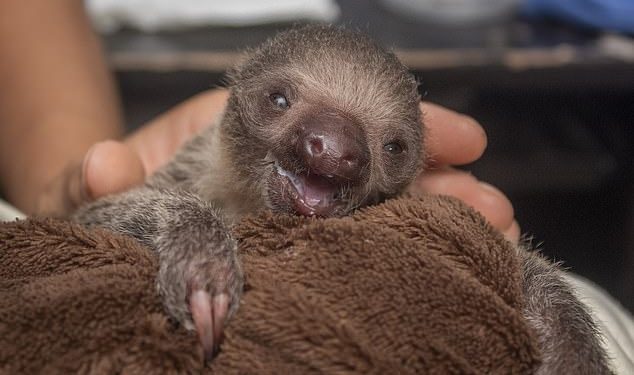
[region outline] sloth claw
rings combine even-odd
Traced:
[[[228,300],[228,295],[224,293],[211,297],[205,290],[197,290],[192,293],[189,301],[192,318],[204,352],[205,360],[211,361],[218,352],[219,345],[223,337],[223,330],[229,307]]]

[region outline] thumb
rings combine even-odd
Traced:
[[[145,176],[144,168],[138,155],[127,146],[120,142],[112,141],[104,141],[93,145],[85,155],[82,162],[72,162],[55,178],[51,182],[37,199],[35,211],[38,215],[58,217],[64,217],[70,214],[79,206],[84,203],[109,194],[117,193],[143,183]]]
[[[88,201],[96,199],[106,195],[112,194],[124,191],[135,186],[142,184],[145,178],[145,171],[139,155],[126,145],[120,142],[110,140],[97,143],[87,152],[82,164],[81,183],[82,187],[79,192],[81,201]]]

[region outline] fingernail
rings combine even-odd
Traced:
[[[481,187],[485,191],[498,197],[503,197],[504,199],[508,199],[507,198],[504,193],[496,187],[488,183],[482,181],[478,181],[478,183]]]
[[[81,162],[81,164],[78,162],[74,164],[68,169],[70,174],[68,176],[65,183],[64,190],[67,195],[64,197],[66,206],[70,211],[75,209],[84,203],[93,199],[87,187],[86,180],[86,168],[89,163],[88,160],[92,154],[95,146],[92,146],[88,151]]]
[[[507,240],[514,244],[518,244],[521,234],[521,229],[518,222],[514,219],[510,227],[505,231],[504,232],[504,236],[505,236]]]
[[[84,157],[82,164],[80,178],[80,193],[84,201],[89,201],[94,199],[94,195],[87,183],[86,178],[88,169],[91,163],[92,158],[95,153],[95,150],[98,149],[101,144],[101,142],[93,145],[87,152]]]

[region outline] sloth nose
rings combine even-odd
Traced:
[[[350,183],[358,182],[368,163],[369,153],[365,136],[361,128],[349,120],[337,114],[329,113],[323,113],[304,122],[300,132],[297,148],[298,154],[305,165],[309,169],[309,173],[346,181]]]

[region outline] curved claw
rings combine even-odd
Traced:
[[[222,337],[226,316],[227,318],[229,300],[228,295],[224,293],[211,297],[205,290],[196,290],[191,294],[189,303],[193,321],[199,336],[200,341],[203,348],[206,361],[211,361],[217,352]]]
[[[213,297],[213,320],[214,342],[218,345],[220,344],[223,338],[223,334],[225,321],[227,317],[229,308],[229,298],[226,293],[222,293]]]

